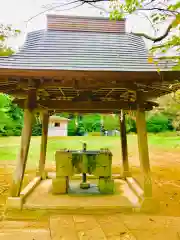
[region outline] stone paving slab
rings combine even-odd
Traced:
[[[170,229],[174,230],[176,229],[177,231],[180,230],[180,217],[161,216],[151,215],[133,214],[135,215],[117,214],[118,218],[119,216],[120,221],[128,227],[128,229],[132,230],[151,231],[155,231],[157,228],[159,231],[162,230]]]
[[[1,228],[0,233],[0,239],[3,240],[51,240],[50,233],[48,230],[40,229],[35,230],[21,229],[16,229],[10,230],[10,228],[7,232],[7,230],[2,230]]]
[[[17,222],[13,221],[5,221],[0,222],[0,240],[25,240],[74,240],[162,240],[180,240],[180,217],[154,216],[138,214],[116,214],[110,215],[56,215],[50,217],[49,221],[40,222],[30,221],[25,222],[21,221]]]
[[[82,215],[78,215],[70,216],[64,215],[62,216],[50,217],[50,223],[51,235],[53,240],[64,239],[71,240],[72,239],[86,240],[136,240],[136,239],[126,226],[121,222],[119,217],[115,215],[111,216],[98,216]]]
[[[94,216],[86,216],[81,215],[79,216],[73,216],[74,221],[75,225],[75,228],[78,235],[79,239],[85,240],[86,239],[99,239],[106,240],[106,236],[101,227],[97,222]]]
[[[178,232],[174,231],[171,229],[163,231],[155,230],[157,231],[147,231],[133,230],[132,232],[136,238],[136,239],[141,240],[179,240],[180,238],[180,234],[179,236]]]
[[[97,223],[98,223],[105,234],[106,235],[106,239],[122,239],[136,240],[136,239],[133,235],[129,230],[125,224],[121,221],[119,216],[116,214],[117,215],[103,216],[98,216],[96,217]]]
[[[0,233],[2,229],[6,230],[11,229],[11,230],[16,229],[29,229],[27,228],[34,229],[49,229],[49,225],[48,221],[0,221]]]
[[[129,231],[135,236],[137,240],[159,240],[163,239],[164,240],[180,240],[180,234],[179,236],[180,228],[180,217],[159,216],[141,215],[132,215],[134,216],[120,214],[122,215],[118,215],[121,222],[128,227]]]
[[[74,239],[74,240],[78,240],[77,232],[75,230],[73,218],[73,216],[69,215],[60,215],[62,216],[55,217],[51,217],[50,220],[50,227],[52,240],[57,240],[61,239],[65,240],[65,239],[69,240]]]

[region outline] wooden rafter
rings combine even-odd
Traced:
[[[71,112],[75,111],[80,112],[80,111],[85,112],[93,112],[91,111],[97,112],[102,111],[107,112],[118,111],[121,109],[129,109],[133,110],[137,109],[137,105],[139,104],[143,109],[149,110],[153,108],[153,106],[157,106],[158,104],[151,102],[138,103],[134,102],[114,101],[72,101],[52,100],[40,100],[42,101],[37,101],[37,105],[51,110],[55,110]],[[18,99],[14,100],[14,103],[17,103],[20,107],[24,108],[25,104],[25,100],[16,100]]]
[[[60,91],[63,97],[65,97],[65,94],[63,90],[61,89],[63,88],[59,88]]]

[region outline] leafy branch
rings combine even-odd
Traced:
[[[13,50],[9,47],[7,46],[7,42],[8,38],[12,37],[16,37],[20,32],[20,30],[12,28],[12,26],[10,25],[6,25],[0,24],[0,56],[7,56],[12,54],[13,52]]]
[[[153,37],[148,35],[144,33],[133,33],[134,35],[143,37],[154,42],[154,43],[162,41],[163,39],[167,37],[169,33],[173,26],[171,22],[171,25],[170,23],[166,30],[165,33],[158,37]]]

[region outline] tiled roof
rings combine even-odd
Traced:
[[[76,31],[54,30],[45,29],[45,30],[34,31],[28,34],[24,45],[19,52],[7,58],[0,58],[0,69],[4,68],[21,69],[32,69],[55,70],[75,70],[120,71],[156,71],[158,67],[153,64],[148,62],[148,53],[144,42],[142,38],[128,33],[115,33]],[[164,70],[167,69],[167,64],[162,62],[160,68]]]
[[[55,15],[47,15],[47,29],[54,30],[78,31],[99,32],[124,33],[125,31],[125,19],[123,19],[119,21],[109,20],[109,18],[99,17],[91,17],[75,16]]]

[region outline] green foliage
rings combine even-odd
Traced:
[[[42,124],[36,121],[35,122],[33,125],[32,130],[32,136],[41,136],[42,134]]]
[[[7,113],[9,109],[9,97],[8,99],[7,95],[3,94],[0,94],[0,134],[3,135],[6,131],[6,127],[11,124],[11,120]]]
[[[119,130],[119,119],[118,115],[104,115],[103,118],[103,125],[105,129],[106,130],[111,130],[109,131],[114,130],[116,129]]]
[[[151,115],[147,120],[147,130],[148,132],[157,133],[167,131],[169,130],[169,119],[164,115],[160,113],[158,113]]]
[[[75,133],[76,133],[77,136],[83,136],[85,133],[86,132],[85,129],[83,122],[84,121],[80,121],[78,124],[77,128]]]
[[[7,47],[3,47],[5,48],[0,48],[0,56],[8,56],[13,54],[14,52],[11,48]]]
[[[134,132],[135,134],[136,130],[136,123],[134,119],[131,119],[133,118],[128,115],[126,115],[126,129],[127,133]]]
[[[80,136],[85,134],[86,132],[90,132],[95,131],[100,132],[101,126],[101,116],[98,114],[88,114],[83,116],[76,115],[78,116],[72,115],[70,115],[69,118],[71,119],[68,125],[68,134],[69,136],[80,135]],[[77,122],[77,127],[76,125]]]
[[[178,131],[180,130],[180,91],[179,89],[176,93],[172,93],[164,96],[158,99],[158,100],[161,110],[158,111],[160,111],[169,118],[170,122],[171,120],[172,128],[173,128]]]
[[[14,51],[10,48],[7,46],[7,40],[11,37],[16,37],[20,32],[20,30],[16,29],[15,29],[10,25],[8,25],[0,24],[0,56],[8,56],[14,53]]]
[[[173,99],[171,95],[164,96],[159,99],[159,103],[163,110],[153,111],[147,114],[147,128],[148,132],[152,132],[156,133],[165,131],[180,130],[180,103],[179,105],[180,94],[178,93]],[[101,120],[103,123],[104,129],[110,131],[115,129],[119,130],[119,115],[111,115],[89,114],[84,116],[64,114],[63,117],[69,117],[70,119],[68,126],[68,136],[83,136],[86,132],[90,132],[91,134],[96,136],[100,135],[101,127]],[[0,136],[20,136],[21,134],[23,123],[23,111],[16,105],[12,103],[12,99],[8,95],[0,94]],[[132,132],[136,132],[136,125],[134,117],[130,115],[126,114],[126,128],[128,133]],[[36,116],[34,122],[32,132],[32,136],[41,136],[42,132],[42,126],[38,116]]]
[[[100,114],[88,114],[83,116],[83,121],[84,127],[87,132],[90,132],[95,131],[100,132],[101,126],[101,118]]]
[[[12,101],[11,97],[5,94],[0,94],[0,135],[3,136],[20,136],[21,134],[22,129],[23,125],[23,110],[21,109],[16,105],[12,103]],[[32,131],[32,135],[35,136],[40,136],[42,131],[42,127],[38,117],[36,117],[33,126]]]
[[[22,125],[23,121],[23,111],[15,105],[13,104],[11,99],[8,95],[2,94],[0,94],[0,135],[5,136],[9,136],[13,135],[18,136],[21,134]]]
[[[119,20],[124,18],[130,15],[135,14],[149,21],[155,33],[158,33],[162,27],[162,25],[165,26],[165,31],[162,35],[158,35],[158,37],[149,36],[144,33],[135,33],[136,35],[144,37],[156,43],[150,51],[150,55],[155,55],[156,60],[152,61],[157,65],[162,60],[169,60],[174,62],[173,70],[180,70],[180,27],[180,5],[179,1],[174,1],[174,4],[171,0],[164,5],[161,0],[158,0],[152,3],[147,0],[126,0],[122,2],[115,0],[111,0],[111,8],[110,19]],[[162,55],[163,52],[163,57],[156,57],[159,52]],[[168,52],[172,52],[176,52],[171,55],[164,54]]]
[[[75,122],[76,120],[75,119],[71,119],[68,124],[68,136],[75,136],[76,132],[76,126]]]
[[[32,128],[32,136],[41,136],[42,134],[42,126],[39,115],[38,114],[36,115],[35,116]]]

